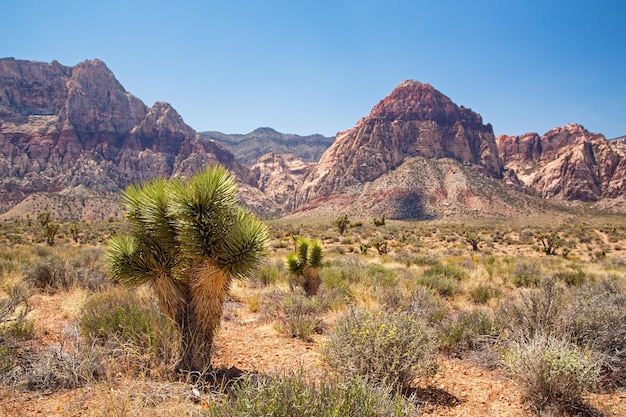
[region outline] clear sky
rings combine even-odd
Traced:
[[[301,0],[274,1],[210,0],[113,0],[101,1],[79,0],[1,0],[0,56],[47,62],[55,60],[70,67],[86,59],[102,59],[126,89],[150,106],[156,101],[170,102],[190,126],[199,131],[215,130],[227,133],[247,133],[258,127],[271,127],[281,132],[303,135],[318,133],[331,136],[352,126],[402,81],[412,79],[431,84],[454,101],[481,114],[485,123],[492,123],[496,134],[542,133],[568,123],[580,123],[592,132],[601,133],[610,138],[626,134],[626,1],[620,0],[383,0]]]

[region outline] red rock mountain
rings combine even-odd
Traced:
[[[293,207],[305,210],[342,199],[346,205],[364,199],[359,205],[363,208],[363,202],[373,212],[386,212],[388,216],[415,217],[445,205],[455,211],[488,209],[483,190],[477,185],[484,180],[492,181],[503,177],[503,167],[498,155],[494,134],[491,125],[483,123],[481,116],[466,108],[457,106],[447,97],[429,85],[407,80],[374,107],[368,117],[362,119],[351,129],[338,134],[333,144],[322,156],[319,162],[308,171],[298,192],[293,200]],[[372,205],[375,200],[381,203]]]
[[[620,143],[616,142],[612,145],[603,135],[591,133],[578,124],[571,124],[566,126],[555,128],[540,136],[536,133],[529,133],[519,136],[499,136],[497,140],[499,153],[506,168],[513,170],[521,181],[538,192],[542,197],[566,201],[594,202],[603,199],[614,199],[623,197],[626,191],[626,159]]]
[[[0,59],[0,201],[5,211],[31,194],[41,192],[61,192],[66,195],[97,196],[114,195],[131,183],[141,182],[157,176],[166,177],[189,174],[210,163],[220,163],[230,169],[244,187],[242,193],[250,198],[251,205],[268,206],[256,188],[256,179],[249,169],[239,164],[228,150],[213,141],[202,140],[169,104],[160,102],[149,108],[134,96],[126,91],[102,61],[96,60],[83,62],[73,67],[63,66],[57,62],[45,63],[10,59]]]

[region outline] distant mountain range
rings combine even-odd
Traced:
[[[239,162],[251,166],[261,157],[268,153],[293,154],[308,162],[317,162],[325,150],[332,144],[334,139],[317,134],[306,136],[301,136],[293,134],[284,134],[267,127],[263,127],[246,134],[226,134],[218,132],[199,132],[200,138],[217,141],[231,151]]]
[[[279,133],[269,128],[260,128],[247,134],[229,135],[217,132],[195,132],[168,103],[157,102],[150,108],[124,89],[101,60],[86,61],[74,66],[0,58],[0,213],[0,218],[9,219],[48,209],[59,219],[95,219],[121,216],[117,196],[127,185],[157,177],[187,176],[208,164],[222,164],[232,171],[240,186],[240,201],[261,215],[335,216],[342,211],[354,216],[370,216],[386,214],[388,218],[436,218],[444,216],[501,216],[532,214],[554,204],[589,204],[601,209],[625,212],[626,180],[625,137],[609,141],[574,124],[554,129],[541,136],[537,134],[495,137],[490,123],[485,124],[479,114],[456,104],[432,86],[415,81],[404,81],[353,127],[332,138]]]

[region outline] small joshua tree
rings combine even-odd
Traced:
[[[46,240],[46,242],[49,246],[53,246],[54,244],[55,237],[57,233],[59,228],[59,224],[57,223],[47,222],[44,227],[44,236]]]
[[[472,250],[474,251],[478,251],[479,247],[478,246],[481,240],[480,236],[476,233],[475,232],[465,231],[464,235],[466,242],[472,246]]]
[[[547,255],[557,255],[556,251],[561,245],[561,241],[557,233],[546,234],[544,233],[539,233],[538,238],[542,245],[543,246],[542,251]]]
[[[69,226],[69,231],[75,243],[78,243],[78,234],[79,232],[78,227],[76,223],[71,223]]]
[[[374,225],[378,227],[379,226],[384,226],[385,224],[385,214],[383,214],[381,218],[382,219],[374,218],[373,221]]]
[[[333,221],[333,225],[337,227],[340,234],[341,236],[346,231],[350,223],[350,222],[346,213],[343,214]]]
[[[321,280],[319,276],[319,271],[323,256],[321,243],[317,240],[311,240],[299,236],[296,240],[296,251],[287,255],[286,265],[289,270],[296,278],[297,285],[300,285],[308,296],[312,296],[316,295],[321,284]]]

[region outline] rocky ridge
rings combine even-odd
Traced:
[[[63,66],[57,62],[47,63],[17,60],[10,58],[0,60],[0,200],[5,211],[37,193],[61,193],[67,200],[65,204],[72,204],[72,198],[86,199],[108,197],[113,201],[120,191],[130,184],[145,181],[155,177],[187,176],[208,164],[220,163],[233,172],[240,184],[244,202],[255,208],[273,206],[258,189],[254,175],[248,168],[238,163],[232,153],[215,141],[203,140],[168,103],[158,102],[150,108],[124,89],[101,60],[85,61],[73,67]]]
[[[626,191],[626,161],[623,144],[619,141],[607,141],[603,135],[591,133],[579,124],[571,124],[555,128],[541,136],[535,132],[517,136],[499,136],[497,140],[499,153],[505,167],[513,171],[525,185],[535,190],[541,197],[568,202],[595,202],[606,199],[610,200],[623,197]]]
[[[317,162],[324,151],[332,144],[334,139],[319,134],[304,136],[281,133],[266,127],[257,129],[245,135],[237,134],[226,134],[218,132],[199,132],[200,136],[205,139],[215,140],[223,145],[233,153],[239,162],[251,166],[255,164],[259,158],[268,153],[281,154],[292,154],[307,162]]]

